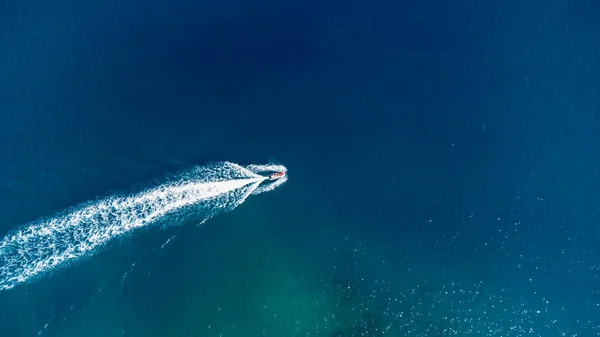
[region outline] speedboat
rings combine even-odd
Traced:
[[[283,172],[279,171],[281,172],[276,172],[269,175],[269,179],[272,180],[280,179],[281,178],[285,176],[285,172]]]

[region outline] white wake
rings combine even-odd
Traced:
[[[195,215],[201,217],[204,221],[222,211],[230,211],[244,202],[249,195],[261,193],[273,189],[285,181],[283,178],[271,183],[266,183],[267,178],[260,174],[275,171],[287,171],[282,165],[251,165],[244,167],[230,162],[222,162],[206,166],[194,168],[187,172],[168,179],[165,183],[133,195],[118,195],[80,205],[51,218],[36,221],[8,233],[0,242],[0,290],[10,289],[19,284],[27,282],[57,268],[66,266],[82,258],[89,256],[110,241],[128,234],[134,230],[157,222],[169,220],[178,223],[184,216]]]

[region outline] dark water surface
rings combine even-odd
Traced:
[[[278,162],[288,167],[289,181],[272,192],[251,197],[231,213],[220,215],[200,226],[184,224],[140,230],[75,265],[0,294],[0,336],[459,336],[596,336],[600,330],[599,89],[600,6],[592,1],[535,0],[521,1],[328,2],[222,1],[209,2],[89,1],[6,1],[0,5],[0,234],[90,199],[135,187],[193,165],[225,160],[242,164]]]

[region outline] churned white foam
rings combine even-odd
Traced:
[[[275,172],[287,172],[287,168],[285,166],[276,164],[259,165],[255,165],[253,164],[251,165],[247,165],[246,168],[255,174],[260,175],[264,173]]]
[[[172,216],[175,223],[179,217],[191,212],[202,217],[204,221],[222,211],[230,211],[245,201],[247,197],[255,192],[266,178],[257,173],[267,171],[270,165],[250,165],[246,167],[227,162],[223,162],[194,168],[189,171],[170,178],[165,183],[133,195],[117,195],[83,204],[51,218],[34,221],[7,234],[0,242],[0,290],[10,289],[17,285],[31,280],[57,268],[64,267],[82,258],[89,256],[113,239],[129,234],[135,229],[155,223],[168,216]]]

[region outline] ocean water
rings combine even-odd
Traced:
[[[119,237],[68,266],[0,292],[0,336],[407,336],[598,336],[600,329],[600,199],[598,42],[600,7],[593,1],[536,0],[518,1],[331,2],[171,1],[8,1],[0,4],[0,231],[2,238],[38,219],[54,220],[61,211],[91,200],[139,190],[194,167],[225,160],[242,165],[276,163],[286,166],[289,180],[270,192],[249,196],[243,203],[202,223],[174,216]],[[203,207],[186,210],[202,214]]]

